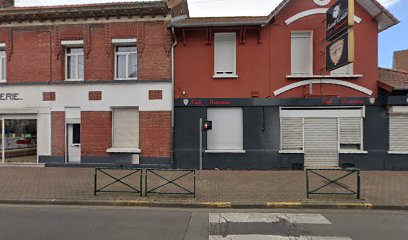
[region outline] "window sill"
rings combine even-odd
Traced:
[[[65,81],[74,82],[82,82],[85,80],[83,79],[65,79]]]
[[[304,78],[311,79],[322,79],[339,78],[360,78],[364,76],[360,74],[334,74],[332,75],[287,75],[286,78],[289,79],[306,79]]]
[[[340,152],[338,153],[343,154],[368,154],[368,151],[356,150],[340,150]]]
[[[110,148],[105,152],[110,153],[128,153],[139,154],[141,153],[141,149],[135,148]]]
[[[238,75],[234,74],[216,74],[212,77],[215,79],[237,79],[238,77]]]
[[[388,154],[401,155],[408,155],[408,151],[388,151]]]
[[[304,154],[304,151],[302,150],[280,150],[279,153],[282,154]]]
[[[244,150],[205,150],[205,153],[215,154],[218,153],[227,153],[240,154],[244,154],[247,152]]]
[[[118,81],[133,81],[131,80],[135,81],[133,80],[139,80],[136,78],[116,78],[113,80]]]

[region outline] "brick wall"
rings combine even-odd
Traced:
[[[171,157],[171,144],[172,140],[171,133],[171,112],[163,112],[140,112],[140,139],[141,157]]]
[[[171,59],[170,54],[171,44],[171,35],[167,27],[168,21],[143,22],[138,20],[134,22],[118,23],[92,24],[58,25],[49,27],[41,27],[36,26],[20,28],[0,28],[0,42],[6,43],[6,53],[9,57],[7,64],[7,78],[9,82],[34,82],[63,81],[65,77],[65,49],[60,43],[64,40],[84,40],[85,80],[114,80],[115,51],[112,42],[112,38],[137,38],[138,58],[138,80],[167,80],[171,78]]]
[[[112,147],[112,112],[81,112],[81,152],[82,156],[109,156],[106,152],[108,148]]]
[[[51,115],[51,143],[52,155],[55,156],[65,156],[65,112],[52,112]]]

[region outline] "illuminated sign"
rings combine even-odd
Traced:
[[[338,0],[326,13],[326,20],[327,24],[326,29],[326,40],[330,40],[336,37],[350,27],[354,26],[354,0]]]
[[[354,62],[354,34],[353,30],[349,30],[338,38],[332,41],[326,48],[326,71],[332,71],[348,64]]]

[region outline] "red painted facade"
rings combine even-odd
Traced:
[[[378,63],[378,23],[370,16],[368,12],[357,3],[355,9],[356,16],[362,19],[361,23],[356,23],[354,28],[355,36],[355,53],[354,74],[363,75],[362,77],[345,79],[332,77],[335,79],[347,81],[369,89],[374,92],[371,96],[348,87],[328,84],[314,84],[312,97],[309,93],[309,86],[295,88],[277,96],[273,92],[280,88],[304,79],[287,79],[291,72],[291,31],[313,31],[313,75],[325,75],[330,74],[325,71],[325,48],[327,44],[325,40],[325,14],[320,14],[304,17],[288,25],[284,22],[289,18],[303,11],[319,8],[312,0],[291,0],[266,27],[260,27],[260,43],[258,43],[258,29],[247,28],[244,39],[245,43],[240,43],[240,27],[211,27],[211,32],[236,32],[237,36],[236,55],[236,67],[238,78],[234,79],[214,79],[214,33],[211,37],[211,44],[206,44],[207,28],[176,28],[179,43],[175,52],[175,98],[250,98],[254,97],[265,98],[302,98],[324,96],[359,97],[377,97]]]

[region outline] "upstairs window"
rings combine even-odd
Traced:
[[[301,32],[292,32],[291,37],[291,75],[296,76],[308,76],[313,75],[313,47],[312,32],[307,31]]]
[[[120,80],[133,80],[137,79],[137,50],[136,46],[116,46],[115,57],[116,64],[115,65],[115,79]]]
[[[331,75],[335,76],[344,75],[353,75],[354,69],[354,64],[352,63],[349,64],[335,70],[331,71]]]
[[[84,49],[81,47],[67,47],[66,50],[66,80],[71,80],[75,81],[80,80],[84,80]]]
[[[215,64],[214,68],[215,68],[214,78],[233,77],[237,77],[236,72],[236,32],[232,33],[215,33],[215,47],[214,45],[215,52],[214,54],[215,58],[214,60]]]
[[[6,82],[6,53],[4,49],[0,49],[0,82]]]

